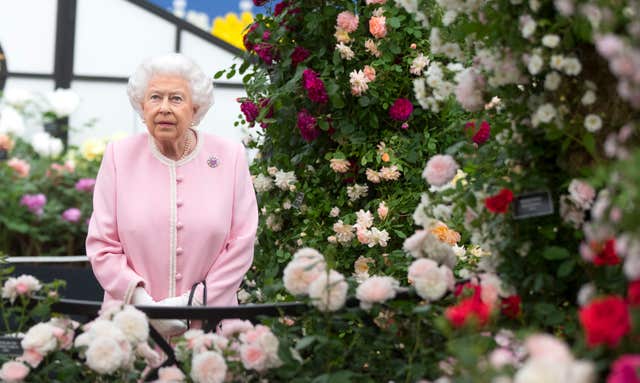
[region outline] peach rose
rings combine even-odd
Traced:
[[[24,160],[20,159],[14,157],[8,160],[7,164],[19,177],[24,178],[28,176],[30,171],[30,164]]]
[[[377,38],[383,38],[387,35],[386,22],[386,16],[373,16],[369,21],[369,30],[372,35]]]
[[[376,72],[374,68],[368,65],[365,65],[364,70],[363,69],[364,74],[368,80],[369,81],[374,81],[376,77]]]

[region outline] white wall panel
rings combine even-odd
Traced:
[[[0,43],[7,58],[8,71],[52,74],[54,70],[55,39],[56,35],[57,1],[53,0],[1,0],[0,5]]]
[[[226,69],[236,62],[237,69],[242,62],[242,60],[236,57],[230,52],[211,43],[187,31],[181,32],[181,47],[180,52],[192,58],[200,65],[207,75],[211,77],[219,70]],[[235,76],[228,80],[223,76],[215,81],[237,83],[241,83],[241,77],[237,72]]]
[[[246,93],[243,89],[216,88],[214,91],[215,102],[201,123],[198,129],[238,141],[242,141],[243,133],[240,127],[235,127],[234,124],[240,111],[240,105],[235,99],[241,97],[246,97]]]
[[[78,0],[77,11],[76,39],[74,69],[75,75],[90,75],[128,77],[143,59],[158,54],[174,51],[176,29],[174,25],[147,11],[131,3],[120,0]]]
[[[128,135],[142,130],[136,123],[137,115],[130,105],[126,91],[126,83],[101,83],[90,81],[73,81],[71,88],[79,94],[81,101],[79,108],[70,118],[70,126],[79,127],[91,120],[96,119],[95,125],[91,128],[84,128],[70,133],[70,144],[79,144],[89,138],[108,138],[120,134]]]

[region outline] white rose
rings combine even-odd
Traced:
[[[564,72],[568,75],[574,76],[579,74],[582,70],[582,66],[579,60],[575,58],[566,58],[565,60],[564,58],[563,68]]]
[[[57,340],[54,334],[56,327],[48,323],[38,323],[29,329],[22,340],[21,345],[24,350],[34,350],[43,356],[56,349],[57,344]]]
[[[13,108],[8,106],[4,106],[0,111],[0,133],[10,133],[16,136],[20,136],[24,134],[25,128],[23,117]]]
[[[31,141],[33,148],[40,156],[45,157],[56,157],[62,152],[63,148],[63,144],[61,140],[57,138],[51,136],[45,132],[40,132],[33,135]]]
[[[110,374],[114,372],[124,364],[127,359],[120,346],[115,339],[105,336],[99,336],[91,341],[85,354],[87,366],[100,374]]]
[[[129,341],[134,344],[147,341],[149,333],[149,327],[146,315],[141,311],[131,306],[126,306],[125,309],[116,314],[113,319],[113,323],[121,330]]]
[[[539,73],[543,66],[543,61],[542,59],[539,55],[535,54],[529,58],[528,64],[527,62],[527,67],[529,71],[532,75],[536,75]]]
[[[593,104],[596,100],[596,95],[594,91],[592,90],[587,90],[581,99],[581,103],[584,105],[589,105]]]
[[[10,105],[20,107],[34,100],[33,93],[27,90],[23,89],[14,88],[10,88],[5,90],[3,94],[3,98],[4,102]]]
[[[547,34],[549,35],[545,35],[542,39],[542,44],[547,47],[551,48],[555,48],[559,45],[560,40],[559,36],[554,34]]]
[[[55,91],[48,94],[47,99],[50,105],[50,110],[54,113],[59,117],[64,117],[68,116],[76,110],[80,102],[80,99],[77,93],[70,89],[56,89]]]
[[[602,126],[602,120],[598,115],[592,114],[590,114],[585,117],[584,124],[584,126],[587,131],[592,132],[592,133],[600,130]]]
[[[545,76],[544,87],[548,90],[553,91],[557,90],[561,82],[561,76],[557,73],[559,72],[552,71]]]
[[[309,296],[312,300],[312,304],[322,311],[336,311],[343,307],[345,303],[348,287],[343,275],[334,270],[330,270],[330,273],[321,273],[309,286]]]

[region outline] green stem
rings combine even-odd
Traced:
[[[21,303],[20,318],[18,328],[16,332],[21,332],[21,331],[23,327],[26,322],[25,318],[27,302],[24,300],[26,300],[24,296],[20,296]]]
[[[418,349],[419,343],[421,338],[420,333],[420,327],[421,321],[419,317],[415,322],[415,335],[414,337],[415,341],[414,346],[411,352],[408,357],[408,363],[409,367],[407,370],[407,375],[405,381],[406,383],[410,383],[411,381],[413,369],[412,368],[414,359]]]

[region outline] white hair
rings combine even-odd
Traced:
[[[141,105],[150,80],[155,75],[178,75],[182,77],[189,83],[192,101],[197,110],[194,115],[194,122],[197,126],[212,105],[214,100],[213,93],[213,83],[212,79],[207,77],[201,69],[193,60],[179,53],[170,53],[152,57],[145,60],[140,64],[134,73],[129,79],[127,88],[127,92],[131,104],[138,114],[142,116],[143,114]]]

